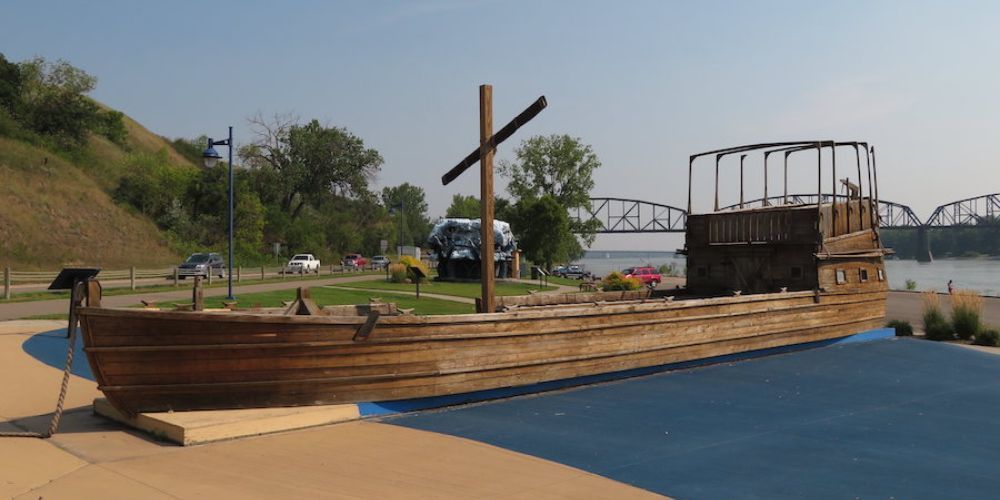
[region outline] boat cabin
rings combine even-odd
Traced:
[[[691,155],[689,165],[689,195],[685,252],[687,256],[687,286],[689,293],[702,296],[725,294],[751,294],[808,290],[851,293],[887,290],[883,256],[887,253],[879,237],[877,174],[873,149],[865,142],[810,141],[759,144],[729,148]],[[706,213],[692,213],[691,178],[698,158],[715,156],[715,193],[714,210]],[[816,191],[809,194],[788,194],[788,159],[791,154],[809,152],[816,157]],[[739,202],[728,206],[719,205],[720,162],[729,155],[739,155]],[[764,197],[749,201],[745,199],[744,171],[745,159],[754,153],[763,157]],[[780,195],[768,197],[768,159],[773,153],[784,157],[784,189]],[[852,148],[854,155],[848,167],[837,170],[837,149]]]

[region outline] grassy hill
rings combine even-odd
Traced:
[[[164,266],[177,263],[180,257],[163,235],[149,219],[115,203],[110,195],[128,168],[129,155],[140,153],[165,155],[178,168],[197,168],[167,142],[127,117],[125,123],[128,135],[122,147],[103,137],[91,134],[85,146],[71,152],[57,152],[9,137],[0,137],[0,266],[10,266],[16,270],[55,269],[65,265],[98,265],[108,269],[121,269],[133,265],[144,267]]]

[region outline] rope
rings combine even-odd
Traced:
[[[68,389],[75,350],[78,318],[76,317],[75,313],[71,312],[73,320],[69,327],[68,343],[65,366],[63,372],[63,377],[55,411],[53,415],[46,433],[30,432],[0,432],[0,437],[29,437],[47,439],[56,433],[64,410],[65,399]],[[80,304],[75,303],[71,305],[74,308]]]

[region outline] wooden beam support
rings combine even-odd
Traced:
[[[493,136],[492,103],[492,85],[480,85],[480,136],[481,144],[479,153],[481,170],[481,243],[480,247],[482,298],[482,308],[480,312],[491,313],[495,311],[494,284],[494,237],[493,228],[494,208],[493,185],[493,160],[495,147],[491,140]]]
[[[523,125],[534,118],[548,105],[545,97],[541,96],[532,104],[494,135],[488,138],[491,148],[494,149],[501,143],[511,136]],[[466,170],[480,160],[482,153],[481,146],[471,153],[458,164],[441,177],[443,185],[447,185],[459,176]]]

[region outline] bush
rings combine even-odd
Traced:
[[[407,266],[401,263],[392,263],[388,266],[389,276],[389,281],[396,283],[405,283],[408,277]]]
[[[973,338],[973,344],[996,347],[1000,347],[1000,331],[992,328],[983,328],[976,333]]]
[[[950,324],[941,312],[940,308],[938,295],[934,291],[923,292],[923,301],[924,305],[923,320],[924,331],[927,338],[931,340],[950,340],[954,338],[954,334]]]
[[[626,291],[633,290],[637,290],[642,287],[642,283],[640,279],[633,277],[626,277],[618,272],[612,272],[602,279],[602,290],[607,291],[615,291],[622,290]]]
[[[952,312],[951,316],[952,326],[956,335],[963,340],[968,340],[978,333],[981,327],[981,321],[982,299],[975,291],[969,290],[960,290],[952,295]]]
[[[679,275],[677,267],[674,263],[670,263],[666,264],[659,265],[658,271],[661,275],[666,276],[677,276]]]
[[[916,281],[915,281],[911,279],[907,279],[905,283],[906,289],[907,290],[911,291],[916,290],[917,285]]]
[[[414,267],[420,269],[425,277],[420,280],[421,283],[426,282],[429,275],[429,272],[427,266],[419,260],[411,256],[402,256],[400,259],[400,264],[404,265],[404,269],[408,267]],[[408,277],[411,282],[415,282],[414,276],[408,274]]]
[[[908,321],[900,320],[890,320],[886,325],[886,326],[895,330],[895,336],[913,336],[913,330],[912,326]]]

